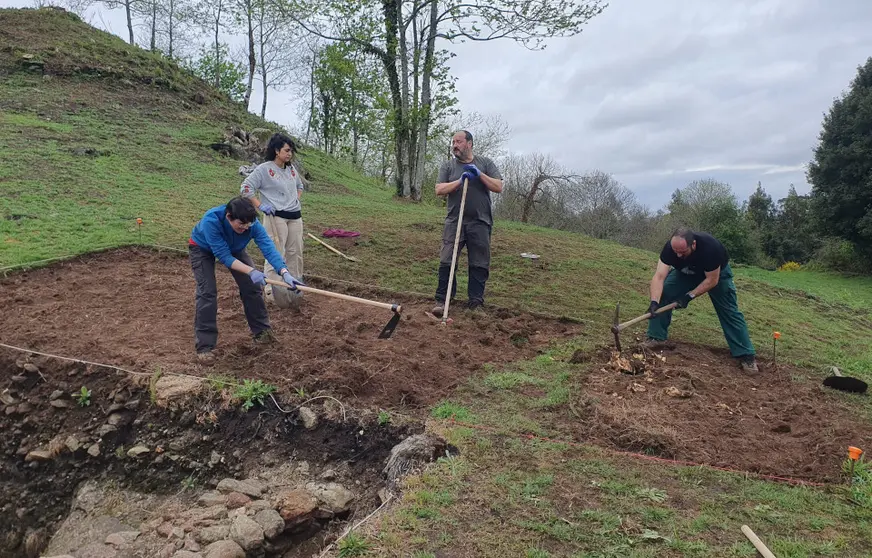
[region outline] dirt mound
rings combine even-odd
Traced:
[[[820,386],[816,380],[796,381],[804,373],[782,365],[774,366],[764,359],[760,363],[760,373],[753,375],[744,373],[726,351],[679,343],[672,343],[661,351],[628,350],[620,362],[607,350],[599,354],[583,389],[583,401],[576,408],[585,409],[586,420],[572,427],[577,437],[619,449],[760,473],[809,480],[829,481],[838,479],[848,445],[869,446],[872,441],[872,426],[848,408],[843,397]]]
[[[580,325],[503,311],[468,314],[458,308],[452,325],[444,327],[425,316],[424,311],[432,307],[432,300],[391,298],[383,293],[349,293],[403,305],[403,319],[388,341],[376,337],[391,315],[388,311],[307,293],[301,315],[270,306],[270,320],[280,342],[267,348],[253,346],[235,283],[227,270],[219,270],[219,341],[217,365],[206,368],[197,365],[193,345],[194,279],[187,258],[177,253],[158,253],[149,249],[121,249],[86,256],[0,280],[0,328],[2,343],[118,366],[141,372],[167,371],[193,374],[261,378],[288,393],[301,389],[308,393],[320,390],[361,403],[388,407],[428,405],[444,397],[486,362],[501,363],[531,357],[550,343],[578,335]]]

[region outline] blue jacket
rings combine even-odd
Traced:
[[[256,220],[248,230],[241,234],[236,233],[226,217],[226,206],[222,205],[208,210],[200,221],[193,229],[191,235],[191,241],[203,250],[210,252],[229,269],[236,259],[232,254],[244,251],[252,239],[266,258],[276,271],[286,268],[286,264],[260,222]]]

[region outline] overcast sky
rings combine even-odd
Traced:
[[[551,40],[546,51],[531,51],[508,41],[454,46],[457,55],[452,61],[462,111],[499,115],[513,130],[507,147],[514,152],[540,151],[551,154],[562,164],[576,171],[599,169],[610,173],[637,193],[640,200],[655,210],[668,202],[671,192],[691,181],[710,177],[730,183],[741,200],[747,197],[759,181],[776,200],[784,196],[792,182],[800,193],[808,192],[804,168],[813,153],[823,114],[856,75],[856,68],[872,55],[872,0],[657,0],[616,0],[577,37]],[[300,124],[289,93],[270,93],[267,118],[296,128]],[[91,22],[123,36],[127,34],[122,13],[102,13]],[[0,0],[2,7],[32,7],[33,1]],[[262,100],[255,92],[250,105],[258,111]]]

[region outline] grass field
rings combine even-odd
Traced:
[[[576,348],[591,349],[611,341],[610,325],[615,304],[620,301],[624,320],[647,309],[647,285],[656,263],[656,254],[554,230],[497,221],[493,234],[493,256],[488,303],[577,318],[585,322],[585,335],[535,360],[502,370],[484,370],[449,401],[433,409],[433,420],[451,417],[486,426],[499,426],[499,432],[436,424],[461,450],[461,456],[442,460],[434,470],[412,480],[403,500],[361,543],[371,555],[432,556],[548,556],[754,556],[754,550],[738,530],[742,523],[751,524],[779,557],[872,556],[872,511],[850,504],[841,490],[793,487],[700,468],[665,465],[612,454],[598,448],[528,440],[516,434],[530,431],[561,438],[549,425],[552,413],[567,413],[570,397],[581,380],[563,364]],[[0,57],[7,74],[0,84],[0,268],[141,241],[183,247],[191,228],[206,209],[224,202],[239,190],[238,162],[221,157],[208,148],[230,124],[251,127],[266,125],[228,102],[213,101],[201,107],[186,101],[178,91],[159,87],[128,87],[73,73],[49,79],[15,70],[14,59]],[[362,231],[360,242],[350,251],[362,261],[356,264],[336,257],[311,241],[306,242],[306,273],[377,285],[397,291],[433,293],[444,209],[436,206],[397,201],[386,187],[310,147],[302,155],[313,186],[304,196],[304,222],[309,233],[333,226]],[[773,330],[782,332],[777,355],[803,369],[796,381],[818,380],[830,364],[872,382],[872,279],[806,271],[773,272],[743,267],[735,269],[740,300],[759,354],[771,357]],[[726,346],[710,303],[703,298],[677,314],[670,335],[683,340],[718,347]],[[100,64],[128,67],[121,40],[100,38]],[[531,381],[545,387],[547,402],[528,401],[517,387]],[[871,420],[872,407],[865,398],[843,396],[842,401],[856,405],[858,420]],[[28,27],[52,35],[52,19]],[[524,251],[542,255],[537,263],[518,257]],[[465,271],[460,265],[459,293],[465,292]]]

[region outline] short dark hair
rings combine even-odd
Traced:
[[[264,152],[264,157],[265,161],[274,161],[278,153],[286,143],[290,146],[292,153],[297,153],[297,148],[295,142],[287,135],[280,133],[275,133],[269,140],[266,148]]]
[[[231,219],[238,220],[244,223],[251,223],[255,221],[257,217],[257,211],[249,199],[241,196],[238,196],[231,199],[226,205],[226,211],[229,215]]]
[[[688,227],[683,226],[676,228],[672,235],[672,238],[679,237],[683,238],[686,242],[689,247],[695,239],[694,231]]]
[[[464,133],[466,141],[470,143],[473,143],[473,136],[469,131],[465,130],[460,130],[460,132]]]

